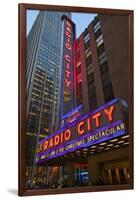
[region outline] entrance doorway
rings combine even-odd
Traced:
[[[129,183],[129,169],[127,168],[115,168],[111,169],[105,169],[103,170],[103,174],[104,184],[107,184],[105,185],[110,184],[114,185],[119,184],[125,184]]]
[[[83,186],[87,186],[89,181],[88,168],[87,169],[88,165],[87,164],[81,163],[75,163],[75,186],[79,186],[77,187]]]

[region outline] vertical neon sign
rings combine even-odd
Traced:
[[[70,97],[71,85],[71,65],[70,67],[71,63],[71,53],[72,49],[71,44],[71,35],[72,37],[71,29],[71,25],[69,21],[67,19],[66,22],[66,43],[65,41],[66,52],[64,56],[65,56],[65,75],[64,79],[65,83],[64,82],[65,86],[64,95],[66,97],[64,97],[65,102],[70,101],[71,95]]]
[[[75,37],[75,25],[67,16],[63,15],[62,18],[63,31],[62,36],[62,46],[63,48],[61,54],[62,71],[61,80],[62,78],[61,87],[61,117],[71,111],[74,107],[74,72],[74,52],[73,45]]]

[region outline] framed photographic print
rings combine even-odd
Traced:
[[[49,5],[31,4],[19,4],[19,183],[19,195],[35,195],[100,191],[120,190],[127,189],[133,189],[133,10],[128,10],[108,9]]]

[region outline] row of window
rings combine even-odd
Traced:
[[[97,50],[99,62],[100,73],[102,82],[102,84],[104,95],[105,102],[107,102],[113,99],[114,97],[112,84],[110,76],[108,64],[107,60],[107,56],[106,55],[104,43],[101,29],[100,22],[98,21],[94,26],[94,32],[96,40]]]
[[[96,109],[97,105],[96,89],[95,85],[94,72],[90,73],[87,77],[88,85],[88,89],[89,103],[90,109],[91,111],[95,109]]]
[[[91,54],[85,59],[86,65],[86,66],[90,65],[92,62],[92,55]]]
[[[91,45],[90,36],[88,31],[87,28],[84,34],[85,50],[85,58],[86,68],[87,76],[88,90],[89,106],[90,111],[94,110],[95,108],[96,110],[97,104],[96,90],[94,76],[94,71],[92,61],[92,53],[90,47]]]

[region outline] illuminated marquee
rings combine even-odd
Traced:
[[[61,127],[67,126],[70,122],[71,123],[77,119],[82,115],[83,111],[83,105],[81,104],[74,109],[68,113],[66,115],[62,116],[61,125]]]
[[[91,113],[89,113],[83,116],[79,119],[69,124],[67,127],[63,128],[50,136],[39,142],[39,151],[37,155],[37,162],[39,163],[44,161],[42,160],[49,160],[60,156],[68,153],[73,152],[79,149],[91,146],[91,145],[99,143],[121,135],[125,134],[125,127],[124,123],[121,119],[123,115],[120,116],[120,107],[118,103],[119,101],[120,100],[116,99],[106,104],[100,108]],[[116,120],[118,111],[119,113],[120,118]]]

